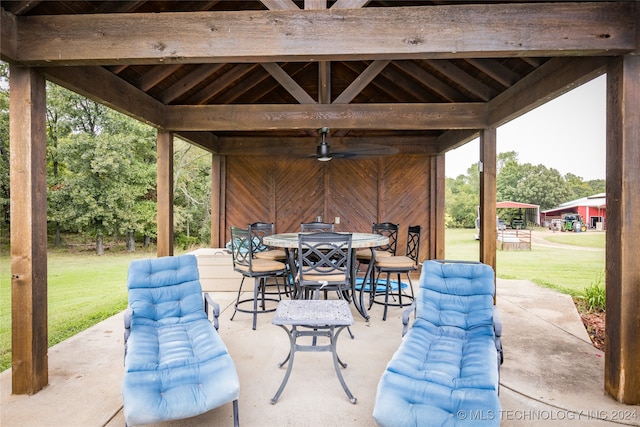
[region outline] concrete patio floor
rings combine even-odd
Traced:
[[[277,367],[288,353],[288,340],[284,331],[270,323],[272,314],[259,315],[257,331],[251,330],[251,315],[240,313],[231,321],[233,293],[211,293],[222,307],[219,331],[237,367],[241,385],[239,408],[241,426],[375,426],[372,414],[378,380],[401,339],[400,309],[392,309],[386,322],[381,321],[383,307],[373,306],[368,324],[355,312],[354,340],[343,331],[338,342],[338,353],[349,366],[342,372],[347,384],[357,399],[357,404],[351,404],[340,386],[329,353],[297,353],[289,382],[277,403],[273,406],[270,402],[286,371]],[[498,280],[497,301],[503,324],[503,343],[506,359],[502,366],[500,396],[503,411],[499,416],[504,426],[583,426],[640,425],[640,406],[622,406],[603,392],[604,354],[592,346],[570,297],[525,281]],[[49,386],[33,396],[11,395],[11,370],[0,373],[0,423],[3,427],[88,426],[124,427],[120,390],[123,367],[122,314],[119,314],[49,349]],[[166,426],[232,426],[232,408],[229,404],[194,418],[159,425]]]

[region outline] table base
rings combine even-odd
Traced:
[[[343,389],[347,395],[351,403],[355,404],[357,400],[352,394],[346,384],[340,371],[340,367],[346,368],[347,364],[341,361],[337,354],[336,347],[337,340],[339,335],[347,326],[315,326],[291,325],[291,330],[283,325],[278,325],[287,332],[290,340],[290,350],[289,354],[283,362],[278,365],[281,367],[288,363],[287,370],[280,386],[273,398],[271,400],[272,405],[276,403],[284,389],[290,376],[296,351],[309,352],[314,352],[329,351],[332,353],[333,361],[337,376]],[[297,337],[309,336],[313,338],[313,345],[303,345],[297,344]],[[316,337],[327,337],[331,340],[329,345],[316,345]],[[307,330],[298,330],[299,327],[313,329]]]

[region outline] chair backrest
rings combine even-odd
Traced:
[[[453,262],[430,260],[424,262],[420,279],[420,287],[416,300],[416,316],[437,326],[452,326],[466,330],[481,326],[493,326],[493,298],[495,290],[494,271],[490,266],[477,262]]]
[[[132,310],[132,324],[169,324],[182,323],[206,317],[203,307],[203,299],[196,257],[192,255],[182,255],[148,259],[141,259],[132,261],[129,266],[127,280],[129,306]]]
[[[251,271],[253,254],[254,252],[254,240],[249,228],[242,228],[234,226],[230,226],[231,236],[231,248],[234,270],[242,272]]]
[[[301,223],[301,232],[334,232],[334,223],[312,222],[308,223]]]
[[[298,238],[298,276],[300,286],[317,285],[322,281],[330,285],[340,284],[347,285],[351,281],[352,235],[348,233],[320,232],[311,234],[299,233]]]
[[[409,226],[408,229],[407,245],[405,255],[413,260],[417,265],[419,256],[420,247],[421,225],[415,226]]]
[[[252,237],[253,243],[253,247],[254,253],[266,251],[272,249],[264,243],[263,238],[274,234],[274,223],[269,223],[256,222],[249,225],[249,230]]]
[[[395,224],[388,222],[382,223],[372,223],[372,234],[379,234],[385,236],[389,238],[389,243],[385,245],[382,245],[375,248],[376,251],[381,251],[388,252],[392,255],[396,255],[397,243],[399,224]]]

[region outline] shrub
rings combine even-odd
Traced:
[[[596,281],[587,286],[584,291],[584,298],[588,311],[593,312],[604,312],[606,308],[606,289],[602,282],[602,274],[598,274]]]

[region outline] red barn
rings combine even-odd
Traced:
[[[547,210],[542,212],[542,217],[543,221],[547,222],[557,218],[561,219],[563,214],[570,213],[577,213],[582,217],[585,224],[591,229],[595,229],[604,230],[606,222],[606,197],[605,193],[598,194],[571,201],[564,203],[553,209]]]

